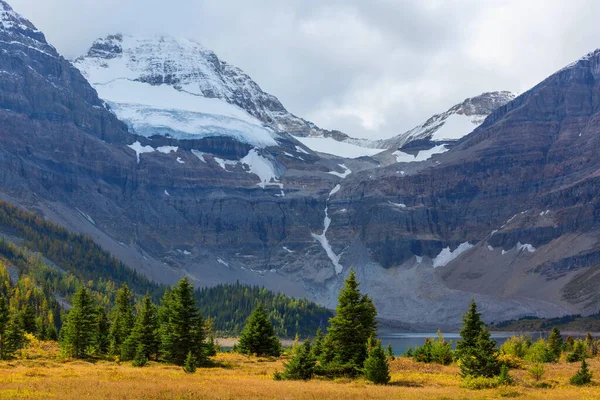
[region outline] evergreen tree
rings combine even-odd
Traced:
[[[142,301],[139,314],[137,315],[135,324],[130,335],[122,346],[122,359],[127,360],[132,359],[140,350],[140,345],[146,359],[157,358],[159,351],[159,334],[158,319],[156,309],[148,292]]]
[[[261,303],[249,317],[243,330],[237,347],[240,352],[248,354],[255,354],[259,356],[279,356],[281,352],[281,344],[278,337],[274,334],[274,330],[268,315]]]
[[[114,355],[120,355],[122,350],[121,347],[129,335],[134,324],[133,305],[133,294],[129,289],[127,285],[123,284],[121,288],[117,292],[115,302],[115,306],[111,314],[111,320],[109,336],[110,342],[110,353]]]
[[[93,345],[97,334],[97,319],[96,315],[97,309],[91,296],[88,289],[83,285],[72,299],[72,306],[67,315],[66,321],[61,332],[62,339],[61,346],[67,355],[77,358],[85,358],[88,354],[89,347]]]
[[[288,363],[284,363],[284,371],[279,378],[293,380],[308,380],[313,377],[315,370],[316,360],[312,353],[310,340],[306,340],[302,345],[298,346],[295,355]]]
[[[377,311],[369,297],[360,293],[354,270],[351,270],[339,295],[336,310],[336,315],[330,319],[330,325],[327,336],[334,352],[334,361],[335,367],[340,373],[352,375],[360,372],[367,356],[367,341],[376,334],[376,319]],[[334,367],[333,363],[330,367]]]
[[[481,314],[477,310],[477,306],[473,298],[468,311],[463,317],[463,325],[460,332],[461,340],[457,342],[456,349],[457,355],[460,357],[465,350],[474,348],[480,333],[484,329],[485,325],[481,319]]]
[[[198,364],[206,363],[205,341],[206,337],[204,321],[196,305],[193,287],[189,282],[187,278],[183,278],[172,291],[169,298],[166,302],[167,310],[163,310],[167,320],[166,325],[162,332],[161,340],[163,341],[161,346],[163,354],[167,360],[178,365],[183,365],[190,353]]]
[[[20,313],[22,329],[23,329],[25,333],[36,334],[37,332],[36,316],[35,312],[33,308],[30,304],[26,304],[23,308]]]
[[[110,344],[109,334],[110,330],[110,324],[104,307],[100,306],[97,312],[97,329],[95,343],[98,353],[104,355],[108,353]]]
[[[592,374],[588,367],[584,357],[581,361],[581,367],[577,372],[570,380],[571,384],[580,386],[591,383],[592,378]]]
[[[497,376],[500,372],[500,364],[497,357],[496,342],[491,339],[490,333],[486,328],[477,309],[475,301],[473,300],[468,311],[463,318],[463,327],[460,332],[462,340],[457,343],[456,350],[460,363],[461,375],[464,377],[468,375],[475,377],[490,377]]]
[[[387,384],[390,380],[388,360],[380,341],[377,341],[369,352],[368,356],[364,363],[363,371],[366,379],[376,384]]]
[[[146,349],[144,345],[140,343],[138,346],[133,359],[132,366],[137,367],[142,367],[146,365],[148,361],[146,354],[147,353]]]
[[[560,358],[563,346],[563,339],[560,332],[556,326],[552,329],[548,339],[548,351],[550,356],[548,361],[553,362],[558,361]]]
[[[184,372],[188,373],[192,373],[196,372],[198,361],[191,351],[190,350],[187,355],[183,364],[183,368]]]
[[[311,351],[312,351],[313,356],[317,359],[320,357],[323,349],[323,339],[324,341],[323,334],[321,328],[317,328],[316,334]]]
[[[4,295],[0,295],[0,359],[5,360],[9,358],[12,354],[12,350],[9,345],[7,341],[7,332],[9,327],[10,317],[9,309],[7,303],[6,299]]]
[[[395,357],[391,344],[388,344],[387,351],[387,353],[388,359],[392,361],[395,360]]]
[[[10,316],[5,333],[6,339],[5,343],[8,354],[11,355],[18,350],[23,347],[25,342],[24,333],[25,333],[22,327],[22,321],[18,313],[14,313]]]

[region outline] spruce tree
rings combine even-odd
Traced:
[[[72,306],[67,315],[66,321],[61,332],[62,339],[61,343],[61,347],[67,355],[76,358],[84,358],[88,356],[88,348],[93,345],[97,334],[97,318],[96,316],[97,308],[87,288],[83,285],[72,298]]]
[[[367,358],[364,363],[363,373],[366,379],[376,384],[385,384],[389,383],[390,379],[388,360],[380,341],[376,341],[374,346],[370,350]]]
[[[190,350],[187,355],[183,364],[183,368],[184,372],[188,373],[192,373],[196,372],[198,361],[191,351]]]
[[[7,342],[7,332],[9,327],[10,315],[8,306],[5,296],[0,294],[0,360],[6,360],[13,354]]]
[[[100,306],[97,312],[97,329],[95,341],[96,348],[98,353],[104,355],[108,354],[110,343],[109,333],[110,331],[110,324],[104,307]]]
[[[26,304],[23,308],[20,313],[21,321],[21,326],[25,333],[36,334],[37,332],[36,316],[35,312],[33,308],[30,304]]]
[[[207,359],[205,349],[206,332],[205,331],[204,321],[196,305],[193,286],[190,283],[187,278],[183,278],[171,292],[170,296],[165,303],[168,310],[163,310],[164,318],[167,318],[166,326],[161,331],[161,338],[162,342],[161,346],[162,352],[167,360],[178,365],[183,365],[190,353],[198,365],[206,363]]]
[[[553,362],[558,361],[560,358],[563,346],[563,339],[560,332],[557,327],[553,327],[550,334],[548,338],[548,347],[549,357],[548,361]]]
[[[312,351],[313,356],[318,359],[321,355],[323,348],[323,343],[324,339],[322,331],[320,327],[316,330],[316,334],[311,351]]]
[[[388,344],[387,351],[387,353],[388,359],[392,361],[395,360],[395,357],[391,344]]]
[[[122,346],[122,350],[121,359],[126,360],[134,358],[140,350],[140,345],[146,359],[157,358],[159,351],[159,334],[158,319],[156,309],[148,292],[140,304],[140,311],[136,318],[135,324],[130,335]]]
[[[275,335],[274,330],[267,312],[261,303],[259,304],[249,317],[241,334],[237,348],[241,353],[252,354],[259,356],[279,356],[281,352],[281,344],[278,337]]]
[[[110,353],[114,355],[120,355],[122,350],[121,347],[129,335],[134,324],[133,305],[133,294],[129,289],[127,285],[123,284],[121,288],[117,292],[115,302],[115,306],[111,314],[111,320],[109,336],[110,340]]]
[[[377,311],[370,298],[366,295],[361,294],[354,270],[351,270],[339,295],[336,310],[336,315],[329,320],[330,325],[327,336],[334,352],[334,363],[333,367],[343,374],[355,375],[360,372],[367,356],[367,341],[376,334],[376,319]]]
[[[316,360],[312,352],[310,340],[306,340],[302,345],[298,346],[296,352],[293,357],[288,363],[284,363],[284,372],[278,376],[283,379],[296,380],[308,380],[313,377],[315,370]]]
[[[591,383],[592,378],[592,374],[588,367],[585,358],[581,360],[581,364],[580,368],[574,376],[570,380],[571,384],[580,386],[581,385],[585,385]]]
[[[461,375],[464,377],[468,375],[475,377],[490,377],[497,376],[500,372],[500,364],[497,357],[496,342],[491,339],[490,333],[486,328],[477,309],[476,302],[472,300],[469,310],[463,317],[463,327],[460,332],[461,340],[457,343],[456,350],[460,363]]]
[[[17,312],[10,315],[5,334],[6,338],[5,344],[8,354],[12,355],[18,350],[23,347],[25,342],[24,333],[25,333],[22,327],[22,320]]]

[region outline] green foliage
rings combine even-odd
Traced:
[[[580,368],[574,376],[570,379],[570,383],[578,386],[585,385],[591,383],[592,378],[592,374],[587,365],[585,359],[582,359]]]
[[[284,372],[279,375],[276,379],[297,380],[308,380],[313,377],[315,370],[316,360],[312,352],[310,340],[306,340],[303,344],[298,347],[292,359],[288,363],[284,363]]]
[[[503,385],[511,385],[514,383],[512,378],[509,373],[509,368],[507,365],[503,364],[501,367],[499,376],[497,378],[498,382]]]
[[[360,373],[367,355],[367,341],[376,334],[376,319],[377,311],[369,297],[361,294],[354,270],[351,271],[338,297],[338,304],[336,308],[336,315],[329,320],[330,325],[327,336],[329,349],[333,352],[323,361],[330,362],[330,366],[324,366],[330,373],[353,376]]]
[[[172,290],[162,307],[164,307],[161,331],[161,352],[164,358],[168,361],[178,365],[183,365],[190,354],[198,364],[203,364],[207,363],[205,348],[206,332],[203,318],[196,305],[196,301],[193,295],[193,285],[189,282],[187,278],[183,278]]]
[[[6,360],[13,356],[14,352],[22,346],[23,342],[23,332],[19,324],[19,320],[15,314],[11,315],[8,308],[7,300],[4,295],[0,295],[0,360]]]
[[[560,332],[557,327],[553,327],[553,328],[548,338],[548,354],[549,352],[548,362],[555,362],[559,360],[562,352],[563,344],[563,339]]]
[[[135,352],[135,355],[133,359],[132,366],[137,367],[144,367],[148,362],[147,351],[145,347],[142,343],[140,343],[137,348]]]
[[[443,365],[449,365],[453,360],[452,342],[448,342],[444,339],[440,330],[437,331],[438,339],[432,339],[428,338],[423,346],[416,347],[413,354],[414,361],[429,363],[437,363]]]
[[[220,285],[210,288],[204,288],[196,291],[196,299],[200,307],[201,314],[212,317],[215,332],[220,336],[238,336],[241,332],[248,317],[259,304],[263,306],[267,312],[274,328],[275,334],[279,337],[295,338],[296,334],[304,338],[311,336],[317,328],[325,328],[329,318],[333,316],[332,311],[307,300],[290,298],[280,293],[277,294],[260,287],[243,285],[239,283],[231,285]]]
[[[551,362],[555,359],[555,355],[549,351],[548,344],[543,338],[540,338],[528,348],[525,357],[526,360],[536,363],[544,363]]]
[[[389,383],[390,379],[388,360],[380,341],[377,341],[375,345],[370,350],[367,358],[364,363],[363,373],[366,379],[376,384],[385,384]]]
[[[84,358],[88,356],[90,347],[94,345],[97,329],[97,320],[96,313],[98,309],[85,286],[83,286],[76,294],[73,299],[73,304],[67,315],[66,322],[61,332],[62,336],[61,347],[64,352],[68,355],[75,358]]]
[[[314,357],[317,359],[321,356],[323,349],[323,343],[324,339],[323,334],[321,328],[318,328],[315,337],[313,345],[311,350]]]
[[[396,360],[395,359],[395,357],[391,344],[388,344],[387,349],[387,356],[390,361]]]
[[[545,369],[544,365],[540,362],[535,362],[527,371],[530,376],[537,381],[538,381],[542,378],[545,373]]]
[[[104,307],[99,307],[97,313],[97,329],[95,341],[95,345],[98,353],[103,355],[108,353],[110,345],[110,340],[109,336],[110,328],[110,321],[109,321]]]
[[[116,294],[115,306],[111,314],[111,320],[109,336],[110,346],[110,353],[114,355],[120,355],[122,351],[122,345],[128,337],[132,329],[134,320],[133,307],[134,296],[126,284],[123,284]]]
[[[403,352],[403,357],[412,358],[414,354],[414,350],[409,346],[405,352],[404,354]]]
[[[567,354],[566,361],[570,363],[575,362],[583,361],[587,356],[587,346],[585,341],[579,339],[574,341],[573,348],[573,353]]]
[[[121,355],[121,359],[128,360],[137,355],[140,349],[144,352],[144,356],[147,360],[153,358],[158,359],[160,341],[158,319],[156,308],[148,292],[139,306],[139,312],[137,316],[132,330],[122,347]]]
[[[191,350],[187,355],[183,364],[183,368],[184,372],[189,373],[196,373],[198,361],[195,355],[194,355]]]
[[[473,390],[477,390],[490,389],[497,388],[500,384],[499,379],[495,378],[480,376],[476,376],[467,375],[463,379],[461,383],[461,387]]]
[[[512,336],[505,341],[500,348],[500,353],[506,355],[510,355],[520,359],[524,359],[532,343],[529,336],[518,335],[520,336]]]
[[[278,337],[275,335],[273,327],[266,311],[260,303],[252,313],[248,319],[240,337],[237,348],[239,352],[249,354],[255,354],[259,356],[279,356],[281,352],[281,344]]]
[[[123,282],[140,294],[149,291],[158,297],[162,286],[154,283],[126,266],[96,244],[90,237],[71,233],[64,228],[58,226],[33,213],[22,210],[5,202],[0,201],[0,227],[24,239],[24,245],[39,252],[82,282],[100,282],[110,280],[114,282]],[[3,254],[2,248],[0,254]]]
[[[481,315],[477,310],[475,301],[473,300],[468,311],[463,318],[463,326],[460,332],[462,340],[457,343],[456,351],[460,362],[461,375],[464,377],[468,376],[477,377],[485,377],[490,378],[496,376],[500,373],[500,364],[497,357],[496,342],[491,339],[489,330],[485,329],[484,323],[481,320]]]

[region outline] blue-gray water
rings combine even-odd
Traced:
[[[390,333],[379,336],[383,346],[386,347],[391,343],[394,354],[399,355],[405,353],[409,346],[414,349],[417,346],[422,346],[427,338],[437,338],[437,333]],[[497,346],[502,345],[513,334],[509,333],[493,333],[492,338],[497,341]],[[452,341],[453,347],[460,338],[459,333],[444,333],[443,336],[446,341]],[[536,334],[531,336],[537,338]]]

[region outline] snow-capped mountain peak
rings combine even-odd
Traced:
[[[467,99],[444,112],[433,116],[425,122],[406,132],[386,140],[377,141],[377,147],[384,148],[400,148],[411,142],[423,140],[427,140],[433,142],[450,142],[455,141],[465,136],[470,133],[484,121],[496,108],[500,107],[513,100],[517,96],[509,91],[501,91],[497,92],[489,92]]]
[[[25,46],[31,49],[43,52],[54,57],[56,56],[56,51],[53,46],[49,45],[46,41],[44,34],[40,31],[27,19],[20,14],[13,10],[11,6],[4,1],[0,0],[0,39],[7,42],[12,45],[19,46]]]
[[[277,98],[265,92],[242,70],[222,60],[212,51],[192,40],[165,36],[130,36],[115,34],[95,41],[86,55],[75,60],[75,64],[109,104],[118,116],[130,125],[133,130],[142,135],[167,134],[177,137],[217,134],[227,134],[254,145],[273,145],[278,133],[289,133],[307,135],[318,127],[288,112]],[[173,109],[186,113],[174,113]]]

